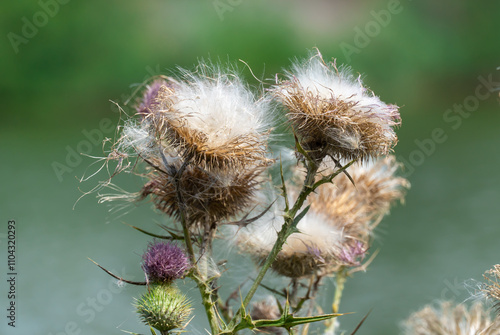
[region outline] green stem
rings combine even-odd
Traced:
[[[205,309],[211,330],[211,333],[215,335],[220,333],[220,330],[215,304],[212,300],[212,290],[210,286],[205,282],[196,276],[195,281],[197,284],[202,298],[202,302],[205,308]]]
[[[194,280],[198,287],[202,299],[202,303],[205,308],[206,314],[208,319],[212,334],[219,334],[220,330],[217,314],[215,301],[213,301],[212,289],[208,280],[208,276],[201,274],[198,265],[193,261],[193,266],[192,273],[190,277]],[[186,237],[186,241],[190,241],[190,233],[188,229],[183,229]],[[191,259],[194,259],[194,253],[189,252]],[[191,242],[191,247],[188,246],[188,250],[193,250]]]
[[[247,307],[268,270],[271,266],[286,241],[287,237],[293,233],[295,216],[303,204],[307,197],[314,189],[314,180],[319,166],[313,162],[310,162],[307,167],[307,173],[303,187],[292,209],[289,210],[284,213],[284,223],[277,237],[277,239],[272,249],[261,268],[253,284],[244,299],[241,307],[231,321],[229,325],[229,329],[234,329],[237,321],[241,314],[241,310]]]
[[[346,272],[343,268],[337,273],[336,280],[336,287],[334,296],[334,300],[332,305],[332,309],[333,313],[338,313],[341,299],[343,291],[347,277]]]
[[[332,309],[333,313],[338,313],[341,299],[345,284],[347,277],[347,271],[345,268],[341,268],[336,275],[336,287],[334,295],[334,299],[332,305]],[[335,334],[335,320],[331,319],[326,328],[325,334]]]
[[[296,216],[298,212],[302,207],[308,196],[323,184],[332,182],[333,178],[344,171],[356,161],[354,160],[350,162],[330,175],[322,178],[315,182],[315,178],[320,165],[312,160],[307,160],[306,166],[307,172],[303,187],[292,208],[288,210],[288,203],[286,198],[286,209],[284,215],[284,223],[277,237],[277,239],[272,249],[261,268],[253,284],[244,299],[242,305],[229,324],[227,328],[231,333],[234,330],[243,310],[247,307],[264,277],[267,271],[275,260],[289,236],[295,232],[298,221],[296,222]],[[283,188],[284,194],[286,197],[286,189],[282,174]]]
[[[243,302],[243,307],[247,306],[252,298],[265,275],[281,250],[288,236],[291,234],[295,217],[298,211],[302,206],[307,197],[313,190],[314,178],[318,169],[318,165],[311,163],[308,167],[307,175],[302,190],[293,207],[293,208],[284,214],[285,221],[279,233],[276,241],[272,249],[260,271],[250,290],[247,294]]]

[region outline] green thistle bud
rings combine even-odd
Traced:
[[[135,306],[141,319],[145,324],[157,329],[163,334],[167,334],[170,330],[183,327],[190,315],[192,310],[190,303],[186,296],[181,293],[178,288],[172,285],[156,285],[150,287],[148,292],[135,302]]]

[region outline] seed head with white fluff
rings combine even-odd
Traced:
[[[394,131],[393,127],[400,124],[400,116],[397,106],[384,103],[361,83],[360,78],[355,78],[346,67],[337,68],[335,63],[326,63],[318,51],[305,61],[296,61],[293,65],[291,70],[286,72],[285,79],[276,83],[271,90],[272,94],[286,107],[286,112],[294,131],[298,137],[302,146],[314,160],[320,162],[325,156],[331,156],[338,160],[366,159],[372,157],[387,155],[397,142],[397,137]]]
[[[148,179],[141,191],[136,194],[139,200],[150,196],[157,208],[167,214],[179,218],[181,206],[190,224],[218,222],[231,218],[241,213],[253,204],[255,194],[263,178],[263,172],[274,161],[268,157],[268,142],[272,117],[267,99],[257,99],[235,71],[230,69],[226,72],[219,65],[200,63],[194,72],[181,69],[178,78],[163,77],[146,87],[142,100],[137,107],[140,118],[126,123],[121,132],[122,136],[115,145],[118,151],[130,153],[129,157],[135,155],[147,163],[148,168],[140,174]],[[181,196],[180,200],[177,191],[177,183]]]
[[[152,112],[146,117],[154,126],[158,133],[159,138],[169,143],[182,157],[192,159],[195,164],[205,169],[240,167],[250,165],[267,165],[271,162],[266,156],[270,123],[269,102],[264,99],[256,100],[253,94],[235,72],[223,73],[219,67],[204,64],[199,66],[196,72],[181,70],[181,80],[175,80],[172,85],[160,87],[156,98],[157,104]]]

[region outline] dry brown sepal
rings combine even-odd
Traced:
[[[484,285],[483,292],[485,292],[488,298],[493,301],[494,305],[500,308],[500,264],[497,264],[491,269],[485,272],[483,276],[488,282]]]

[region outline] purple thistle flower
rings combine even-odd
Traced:
[[[325,264],[326,263],[321,253],[321,250],[317,247],[313,245],[307,245],[306,243],[306,246],[308,253],[314,257],[317,261],[317,262],[321,264]]]
[[[354,241],[354,243],[348,244],[343,247],[338,256],[339,260],[349,265],[354,266],[360,266],[360,261],[364,259],[367,249],[364,244],[360,241]]]
[[[150,242],[147,250],[143,255],[143,260],[142,267],[146,274],[149,281],[157,283],[166,283],[181,278],[190,266],[188,258],[182,249],[175,245],[169,242],[159,242]]]
[[[159,91],[162,86],[168,86],[167,81],[159,79],[161,80],[156,80],[149,85],[147,87],[140,102],[136,107],[137,113],[141,115],[141,116],[145,116],[150,113],[150,109],[156,104],[156,100]]]

